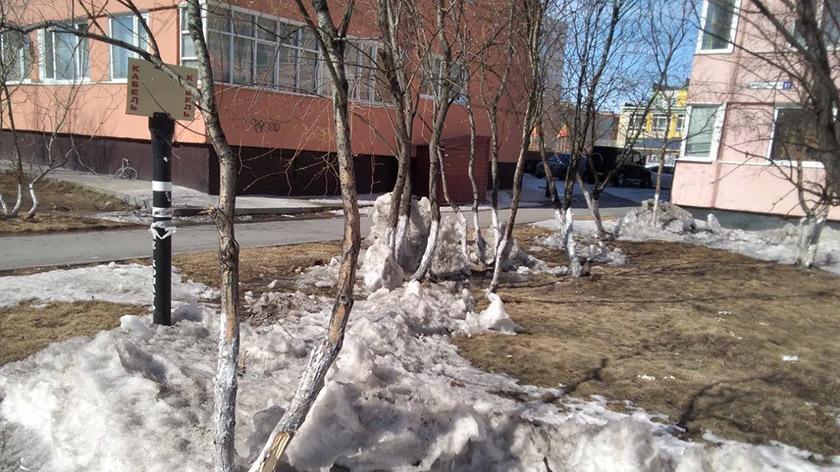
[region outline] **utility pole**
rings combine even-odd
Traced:
[[[152,223],[151,228],[153,245],[154,297],[153,320],[155,324],[171,326],[171,269],[172,235],[175,231],[172,218],[171,147],[174,131],[174,121],[165,113],[158,112],[149,118],[153,167],[153,179],[152,186],[153,194]]]
[[[172,186],[171,181],[172,147],[175,120],[194,121],[194,98],[188,86],[195,87],[197,71],[191,68],[169,65],[181,78],[177,81],[155,67],[152,63],[131,57],[128,62],[129,76],[126,89],[126,114],[147,117],[151,139],[152,163],[152,183],[153,199],[151,232],[153,245],[153,323],[162,325],[171,326],[171,273],[172,235],[176,232],[172,220]]]

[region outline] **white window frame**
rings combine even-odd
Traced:
[[[189,34],[188,26],[182,26],[184,15],[188,13],[187,10],[186,4],[179,4],[178,9],[178,18],[179,40],[178,44],[179,64],[184,66],[185,61],[194,62],[198,61],[198,56],[183,56],[185,38],[191,41]],[[206,8],[202,8],[202,27],[203,31],[207,32],[206,13]],[[202,7],[207,6],[205,1],[200,2]]]
[[[766,154],[767,165],[773,165],[785,167],[795,167],[799,165],[799,161],[794,161],[783,159],[773,159],[772,155],[778,117],[780,110],[791,109],[801,109],[802,107],[795,104],[778,104],[774,106],[773,115],[773,120],[770,132]],[[823,168],[824,166],[822,162],[816,161],[801,161],[802,167],[805,168]]]
[[[640,113],[636,109],[628,114],[627,128],[628,132],[634,132],[640,129],[644,129],[645,116],[644,112]]]
[[[88,48],[86,61],[79,61],[77,57],[77,76],[81,72],[83,73],[74,79],[55,79],[56,70],[55,61],[55,41],[53,38],[53,78],[46,78],[46,34],[52,34],[57,32],[48,28],[39,30],[38,35],[39,51],[39,81],[48,84],[83,84],[91,82],[90,75],[90,53],[89,48],[90,44],[87,38],[83,38],[78,36],[73,36],[78,41],[73,51],[74,55],[79,54],[79,43],[82,41],[88,41]],[[75,26],[83,24],[89,26],[85,19],[73,19],[66,22],[69,25]],[[83,67],[85,70],[79,71],[78,69]],[[63,34],[60,31],[56,33]]]
[[[694,162],[709,163],[717,160],[721,137],[722,128],[727,108],[726,102],[722,103],[697,103],[691,104],[686,106],[686,119],[685,126],[687,130],[690,130],[691,116],[693,108],[699,108],[718,107],[712,127],[712,133],[709,153],[706,157],[695,155],[686,155],[686,148],[689,137],[684,132],[681,140],[680,151],[678,160],[685,162]]]
[[[15,80],[7,80],[7,83],[12,84],[31,83],[31,68],[33,62],[31,56],[27,59],[27,55],[31,52],[31,41],[28,35],[22,35],[24,47],[18,52],[17,62],[21,79]],[[2,54],[4,46],[3,43],[5,35],[13,32],[10,30],[0,35],[0,54]]]
[[[655,136],[659,133],[664,133],[667,137],[668,127],[668,115],[665,113],[654,113],[652,117],[651,127],[651,131]],[[664,126],[661,128],[657,127],[657,118],[664,119]]]
[[[122,14],[117,14],[109,16],[109,35],[113,36],[113,31],[114,19],[122,17],[131,17],[133,21],[133,27],[134,35],[132,44],[139,48],[146,46],[148,49],[148,44],[144,45],[140,44],[140,37],[139,33],[142,26],[137,16],[132,13],[126,13]],[[109,77],[111,82],[126,82],[127,78],[114,78],[114,54],[115,48],[120,48],[115,45],[110,45],[109,58]],[[134,51],[127,51],[127,58],[137,58],[138,56]],[[149,19],[149,13],[142,13],[141,15],[145,23],[148,25]]]
[[[349,47],[356,47],[357,61],[355,65],[355,70],[352,75],[353,79],[351,94],[351,100],[363,103],[380,104],[385,101],[384,97],[380,97],[380,101],[376,99],[378,67],[376,67],[379,50],[379,45],[377,42],[368,40],[351,40],[352,45]],[[367,83],[368,93],[368,98],[361,98],[358,79],[365,68],[362,64],[362,57],[370,60],[370,69],[371,75]],[[370,59],[367,54],[363,54],[362,51],[367,51],[371,48]]]
[[[702,44],[705,31],[706,20],[709,4],[709,0],[704,0],[700,20],[698,32],[698,36],[696,41],[695,54],[728,54],[734,52],[734,44],[736,37],[740,16],[740,10],[741,0],[735,0],[733,7],[733,18],[730,27],[729,36],[726,48],[716,49],[703,49]]]
[[[687,117],[685,113],[677,113],[675,121],[675,132],[680,135],[682,135],[684,131],[685,126]]]
[[[228,77],[213,76],[217,83],[232,86],[271,92],[310,97],[323,97],[325,88],[329,83],[330,78],[325,72],[325,60],[319,46],[312,48],[303,46],[303,31],[308,27],[305,23],[291,19],[267,14],[237,6],[206,2],[202,2],[202,19],[205,33],[208,37],[210,30],[207,15],[208,7],[218,8],[228,12],[235,12],[253,16],[255,28],[259,19],[263,18],[277,22],[277,27],[284,25],[298,28],[296,45],[285,44],[279,41],[275,42],[259,38],[256,30],[253,37],[234,33],[231,26],[231,32],[212,30],[216,34],[221,34],[227,41],[229,57],[233,58],[234,37],[240,37],[252,40],[252,84],[239,84],[233,82],[233,64],[229,65]],[[300,74],[301,62],[298,58],[295,63],[295,77],[293,90],[280,86],[280,77],[279,54],[282,48],[290,48],[295,50],[299,59],[301,52],[316,53],[317,65],[315,69],[315,92],[310,92],[300,89]],[[256,83],[257,74],[256,43],[275,45],[274,84],[264,83]],[[387,105],[385,98],[376,101],[375,88],[376,75],[374,70],[371,76],[369,100],[357,99],[355,94],[349,99],[369,105],[382,106]],[[186,11],[182,4],[179,8],[179,46],[182,54],[184,38],[190,33],[185,29],[181,29],[181,17]],[[379,44],[374,41],[364,40],[348,37],[348,39],[369,46],[374,45],[374,54],[378,51]],[[180,55],[180,63],[197,60],[197,57],[188,57]]]
[[[464,105],[467,98],[465,94],[452,90],[458,94],[452,98],[452,103],[455,104]],[[437,71],[437,77],[440,77],[443,66],[443,57],[437,54],[431,54],[428,56],[430,61],[440,60],[441,64]],[[422,99],[432,100],[436,97],[434,95],[421,92],[419,96]],[[459,60],[453,61],[453,66],[460,63],[465,69],[468,65],[464,62]],[[466,78],[466,74],[463,74],[463,78]],[[467,85],[465,82],[461,85]],[[424,80],[428,80],[428,78],[424,78]],[[463,90],[466,87],[462,87]]]

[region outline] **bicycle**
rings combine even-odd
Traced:
[[[129,160],[125,158],[122,158],[120,168],[114,173],[113,177],[119,179],[125,179],[132,180],[137,178],[138,174],[136,170],[131,165]]]

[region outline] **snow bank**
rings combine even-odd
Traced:
[[[288,449],[286,459],[296,471],[327,471],[336,464],[356,471],[388,470],[613,471],[821,471],[800,451],[783,447],[723,442],[717,445],[685,442],[673,436],[674,428],[641,411],[626,414],[608,410],[603,399],[585,401],[563,396],[560,390],[522,386],[510,377],[481,371],[459,356],[448,336],[469,326],[470,293],[451,289],[455,284],[424,286],[414,281],[392,291],[379,290],[355,304],[344,347],[308,419]],[[52,345],[29,358],[0,368],[0,436],[5,440],[0,469],[60,472],[83,470],[211,471],[211,409],[218,315],[212,308],[185,304],[174,327],[153,326],[148,317],[123,317],[117,329]],[[243,324],[236,434],[237,466],[243,466],[254,458],[291,397],[312,346],[324,336],[329,315],[329,300],[309,300],[276,323],[259,327]],[[503,306],[492,304],[488,311],[503,312]]]
[[[506,311],[503,303],[500,297],[494,293],[488,293],[488,298],[490,301],[490,306],[477,315],[471,312],[467,314],[466,323],[464,333],[468,335],[474,335],[486,331],[495,331],[506,334],[514,334],[522,328],[514,322]]]
[[[465,220],[458,218],[454,215],[444,215],[441,220],[440,230],[435,254],[430,270],[433,275],[443,278],[456,278],[470,275],[471,271],[470,261],[462,249],[461,242],[465,238],[467,230]]]
[[[249,303],[248,308],[249,313],[248,320],[251,324],[285,323],[287,320],[299,318],[302,313],[317,313],[330,302],[325,298],[298,292],[267,292],[262,294],[260,298]]]
[[[603,242],[590,238],[582,238],[576,245],[576,253],[582,262],[587,262],[612,266],[620,266],[627,265],[628,261],[627,257],[620,248],[613,247]],[[564,242],[559,232],[553,232],[552,234],[534,239],[535,243],[547,248],[565,251]],[[556,224],[549,229],[556,230]],[[575,222],[576,227],[582,222]],[[586,244],[587,239],[593,242]]]
[[[614,231],[617,236],[621,236],[625,234],[641,235],[648,234],[658,234],[664,232],[680,235],[694,233],[698,228],[693,216],[687,211],[669,202],[663,201],[659,202],[658,213],[653,214],[654,200],[644,200],[640,207],[632,209],[619,221]],[[656,227],[652,224],[656,215]]]
[[[400,252],[399,263],[405,272],[414,272],[419,264],[422,257],[430,230],[431,211],[429,199],[425,197],[418,200],[412,200],[403,248]],[[372,224],[367,240],[372,245],[377,241],[387,241],[386,236],[388,232],[388,218],[390,211],[390,192],[377,198],[371,214]]]
[[[436,251],[430,271],[434,275],[444,278],[458,277],[470,274],[470,261],[461,249],[461,241],[467,233],[466,222],[454,215],[442,215]],[[429,199],[425,197],[411,202],[411,212],[404,243],[399,255],[399,265],[405,273],[413,273],[419,265],[426,247],[431,225],[431,212]],[[390,192],[377,198],[373,208],[371,229],[367,238],[372,248],[379,242],[385,242],[389,231],[388,220],[390,209]],[[371,261],[380,264],[386,260],[380,249]],[[372,274],[384,270],[390,273],[394,273],[393,267],[382,269],[376,267],[371,269]],[[371,287],[377,287],[376,276],[370,275]]]
[[[341,260],[341,256],[333,256],[328,264],[322,265],[318,265],[306,268],[297,278],[296,283],[299,287],[312,286],[320,288],[327,288],[335,286],[337,283]]]
[[[723,228],[714,216],[709,214],[706,220],[694,220],[687,211],[667,202],[660,202],[664,210],[660,211],[659,225],[655,228],[651,226],[652,210],[652,201],[644,201],[641,208],[632,210],[619,221],[614,230],[622,240],[642,240],[657,239],[683,242],[727,250],[759,259],[794,265],[798,254],[797,243],[799,235],[799,226],[790,223],[778,228],[753,231]],[[827,226],[823,228],[817,252],[815,267],[840,274],[840,231]],[[591,227],[582,230],[592,232]]]
[[[387,242],[378,238],[366,251],[362,263],[361,271],[363,274],[365,288],[370,291],[375,291],[381,288],[391,290],[402,285],[404,276],[404,271],[396,261],[392,252]]]
[[[64,302],[95,300],[119,303],[147,305],[153,301],[153,272],[151,267],[137,264],[111,264],[66,270],[49,271],[25,276],[16,276],[0,277],[0,307],[12,306],[27,300],[37,300],[45,302],[59,301]],[[172,277],[172,298],[176,301],[191,301],[218,298],[218,291],[191,281],[182,281],[180,274],[173,270]]]

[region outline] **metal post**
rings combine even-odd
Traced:
[[[153,117],[149,117],[149,127],[151,138],[153,169],[153,178],[152,187],[153,193],[152,224],[150,229],[153,237],[154,304],[153,320],[155,324],[171,325],[171,267],[172,237],[176,227],[172,224],[171,195],[171,145],[174,132],[174,122],[166,113],[155,113]]]

